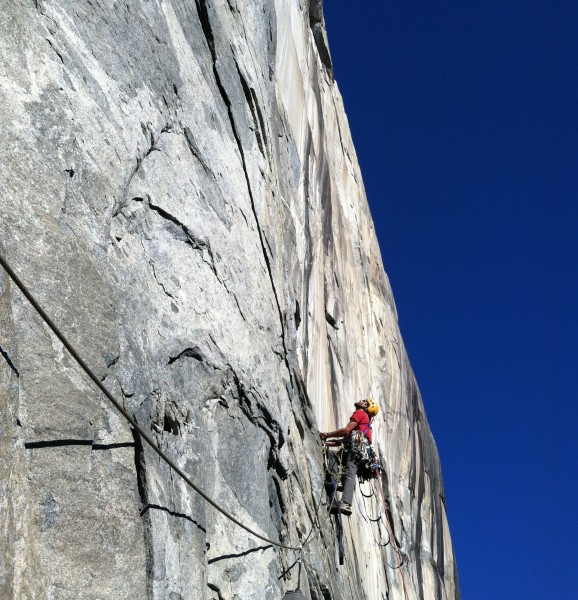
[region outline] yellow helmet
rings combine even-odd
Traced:
[[[367,404],[367,408],[366,410],[368,414],[372,418],[376,416],[379,410],[378,403],[371,398],[366,398]]]

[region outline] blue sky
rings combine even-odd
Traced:
[[[463,600],[541,600],[578,598],[578,360],[578,3],[564,0],[438,1],[395,0],[351,3],[340,0],[325,0],[325,16],[336,77],[344,100],[386,268],[395,294],[401,328],[441,457],[452,537],[456,553]]]

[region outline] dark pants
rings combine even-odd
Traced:
[[[346,451],[344,461],[343,476],[343,488],[342,501],[348,504],[352,505],[356,482],[359,463],[359,456],[354,457],[350,451]]]

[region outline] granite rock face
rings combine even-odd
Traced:
[[[5,274],[0,272],[0,598],[47,600],[82,599],[279,599],[293,589],[314,600],[457,599],[459,592],[438,456],[398,328],[394,300],[384,270],[339,91],[334,80],[320,0],[3,0],[0,15],[0,110],[4,131],[0,144],[0,244],[2,253],[104,384],[192,479],[236,518],[268,538],[296,547],[306,542],[302,569],[296,553],[260,541],[226,519],[189,488],[145,445],[82,372]],[[375,444],[385,469],[382,489],[388,499],[395,540],[390,538],[377,496],[367,483],[358,490],[353,515],[345,526],[345,563],[339,565],[335,522],[327,512],[320,432],[345,425],[356,400],[371,394],[382,407],[374,427]]]

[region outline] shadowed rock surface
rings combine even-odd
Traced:
[[[459,592],[438,456],[398,327],[393,296],[384,270],[343,106],[333,74],[320,0],[26,0],[4,0],[0,14],[0,113],[5,131],[0,141],[0,239],[3,254],[104,384],[193,480],[238,519],[265,536],[290,546],[306,543],[300,583],[296,553],[259,541],[226,519],[191,490],[138,437],[99,393],[2,271],[0,275],[0,597],[19,599],[277,600],[298,587],[305,598],[315,600],[405,599],[416,599],[459,599]],[[383,491],[388,500],[396,540],[390,540],[377,496],[365,498],[358,488],[353,516],[345,524],[345,563],[339,565],[334,521],[327,512],[319,432],[345,425],[355,401],[369,395],[382,407],[374,426],[374,443],[385,468]],[[396,570],[396,546],[405,564]]]

